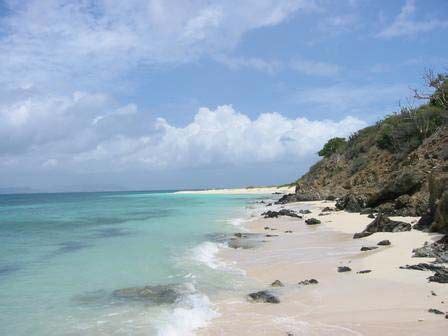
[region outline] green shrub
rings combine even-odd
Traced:
[[[331,139],[330,139],[318,153],[319,156],[322,156],[327,158],[336,153],[341,153],[345,150],[347,143],[345,139],[345,138],[336,137]]]

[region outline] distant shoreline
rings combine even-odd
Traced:
[[[282,193],[293,193],[295,187],[289,186],[280,186],[278,187],[275,186],[271,187],[258,187],[236,188],[221,188],[223,189],[218,188],[214,189],[198,190],[184,190],[174,192],[177,194],[259,194]]]

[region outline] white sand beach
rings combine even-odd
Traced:
[[[267,242],[254,249],[226,249],[220,254],[223,259],[246,272],[247,277],[254,280],[258,287],[253,290],[270,290],[281,299],[279,304],[249,302],[244,295],[223,299],[215,303],[215,309],[220,315],[206,328],[199,331],[200,335],[398,335],[447,335],[448,321],[444,315],[437,315],[427,311],[432,308],[448,312],[448,285],[427,281],[432,272],[402,269],[398,267],[408,264],[416,264],[433,260],[428,258],[412,258],[412,249],[439,239],[442,235],[412,231],[393,233],[380,232],[362,239],[353,239],[353,233],[362,231],[372,220],[365,215],[336,211],[324,216],[318,216],[324,207],[334,207],[334,202],[305,202],[287,204],[281,207],[297,210],[307,208],[313,212],[302,219],[286,217],[253,220],[246,223],[246,229],[251,232],[273,235],[265,238]],[[361,246],[377,246],[378,241],[389,239],[391,246],[379,246],[376,250],[361,252]],[[323,222],[317,225],[305,225],[304,218],[317,218]],[[317,279],[319,283],[305,286],[297,283],[309,279]],[[337,271],[338,266],[347,266],[351,268],[350,272],[341,273]],[[285,287],[272,288],[270,284],[279,279]],[[414,222],[419,218],[399,217],[401,221]],[[267,209],[276,210],[281,206],[272,206]],[[364,270],[371,270],[371,273],[357,273]]]

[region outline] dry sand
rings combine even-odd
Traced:
[[[243,294],[215,302],[215,309],[221,314],[208,327],[199,331],[199,335],[289,335],[408,335],[448,335],[448,320],[442,315],[437,315],[427,312],[431,307],[448,312],[448,284],[428,283],[427,278],[432,272],[400,269],[402,265],[431,261],[426,258],[412,258],[412,249],[423,245],[425,241],[432,242],[442,236],[418,231],[395,233],[377,233],[363,239],[352,239],[353,233],[362,231],[371,220],[367,216],[337,211],[325,216],[318,216],[322,208],[335,205],[330,202],[304,202],[284,205],[289,209],[309,208],[313,212],[304,218],[316,217],[323,223],[311,226],[305,224],[303,220],[289,217],[281,217],[277,219],[258,219],[248,222],[246,227],[250,232],[279,235],[275,237],[266,237],[267,242],[258,248],[243,250],[225,249],[220,256],[246,272],[248,277],[255,281],[254,290],[271,289],[281,300],[280,304],[257,303],[248,302]],[[389,239],[392,244],[372,251],[360,252],[361,246],[375,246],[382,239]],[[313,278],[319,281],[318,285],[299,286],[298,281]],[[284,283],[285,287],[272,289],[269,284],[278,279]],[[349,266],[353,271],[345,273],[337,273],[337,266]],[[356,272],[370,268],[371,273],[361,275]],[[399,218],[403,221],[412,222],[418,218]],[[265,225],[277,230],[264,230]],[[284,233],[290,229],[294,233]]]

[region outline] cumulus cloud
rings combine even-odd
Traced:
[[[200,167],[225,164],[236,165],[247,163],[270,162],[285,160],[296,162],[305,157],[314,154],[322,145],[328,139],[335,136],[346,136],[366,125],[363,121],[352,117],[347,117],[338,121],[325,120],[315,121],[304,118],[289,119],[278,113],[263,113],[253,120],[246,115],[238,112],[230,105],[223,105],[213,110],[206,108],[199,109],[192,122],[183,127],[174,126],[164,119],[158,118],[155,124],[156,132],[150,135],[145,135],[138,137],[115,137],[103,142],[92,150],[77,155],[74,160],[81,164],[87,162],[114,162],[117,167],[138,164],[149,168]]]
[[[145,132],[135,133],[125,132],[127,127],[120,129],[124,118],[129,117],[129,112],[124,113],[120,111],[132,110],[133,123],[142,124],[139,113],[134,111],[134,107],[116,107],[111,99],[100,94],[94,95],[76,93],[69,97],[61,97],[40,101],[34,100],[0,115],[2,126],[12,114],[18,114],[8,127],[0,130],[2,139],[9,139],[7,143],[3,142],[0,154],[0,167],[23,166],[24,162],[45,168],[78,170],[94,168],[98,171],[123,170],[132,167],[141,167],[147,169],[218,166],[223,165],[239,165],[247,163],[265,163],[285,160],[295,162],[314,154],[328,138],[335,136],[346,136],[365,125],[364,121],[348,116],[338,121],[326,120],[311,120],[304,118],[289,119],[276,112],[260,114],[255,120],[242,113],[238,112],[230,105],[219,106],[214,110],[207,108],[200,108],[190,123],[181,127],[176,127],[163,118],[159,118],[145,125]],[[93,123],[100,115],[109,118],[118,118],[116,128],[111,132],[98,127],[102,120]],[[34,114],[27,114],[32,105],[35,109]]]
[[[384,38],[390,38],[404,36],[411,36],[416,35],[420,33],[430,32],[436,29],[444,29],[448,28],[448,20],[441,20],[436,18],[432,18],[428,20],[423,21],[419,21],[415,20],[416,8],[416,0],[407,0],[405,4],[398,15],[390,25],[377,34],[377,37]]]

